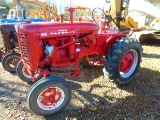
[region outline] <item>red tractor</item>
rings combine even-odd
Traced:
[[[4,24],[0,24],[0,37],[1,35],[0,42],[0,47],[1,45],[0,52],[0,60],[2,63],[3,68],[7,71],[12,73],[16,72],[16,67],[18,63],[19,62],[21,57],[20,57],[18,45],[18,40],[15,29],[14,25],[17,23],[2,23]]]
[[[75,65],[75,69],[71,75],[71,78],[80,75],[79,63],[84,57],[91,65],[97,65],[101,64],[104,65],[104,70],[103,68],[104,75],[107,80],[111,80],[118,85],[124,85],[130,82],[135,76],[141,63],[142,46],[139,41],[133,38],[130,38],[120,32],[114,27],[109,27],[107,24],[108,21],[104,14],[104,17],[107,21],[102,22],[101,19],[99,25],[92,22],[73,21],[73,14],[74,9],[70,7],[70,21],[66,22],[56,23],[48,22],[38,23],[34,23],[27,21],[24,23],[20,23],[16,28],[19,43],[21,54],[21,61],[17,68],[17,73],[20,78],[28,83],[31,79],[33,82],[37,81],[30,89],[28,97],[28,102],[30,107],[33,112],[39,115],[46,116],[50,115],[55,114],[62,110],[66,107],[69,102],[71,98],[71,90],[68,83],[62,78],[55,76],[50,76],[51,68],[58,67],[62,67],[71,65]],[[45,77],[38,81],[41,77],[43,76]]]

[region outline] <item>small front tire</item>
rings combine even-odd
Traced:
[[[18,53],[12,52],[14,53],[9,53],[5,55],[2,59],[2,65],[5,70],[11,73],[15,73],[16,71],[17,66],[21,58],[21,55]]]
[[[43,116],[47,116],[59,113],[60,112],[69,104],[71,97],[71,91],[68,82],[66,81],[62,78],[54,76],[49,76],[49,77],[41,79],[41,80],[36,82],[31,88],[29,92],[28,99],[28,103],[31,110],[36,114]]]
[[[23,62],[21,61],[20,61],[17,67],[17,70],[16,71],[19,78],[25,82],[29,82],[27,83],[32,82],[32,80],[31,76],[28,71],[24,66]],[[41,76],[39,71],[37,69],[35,72],[34,78],[35,76],[36,81],[42,78],[42,76]]]

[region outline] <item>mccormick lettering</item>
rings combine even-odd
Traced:
[[[50,32],[50,36],[51,35],[64,34],[71,34],[76,32],[74,31],[58,31],[56,32]]]
[[[47,33],[45,32],[40,34],[42,35],[40,36],[47,36]]]

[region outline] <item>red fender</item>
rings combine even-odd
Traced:
[[[111,48],[114,43],[116,43],[116,41],[121,39],[122,38],[127,37],[123,34],[117,34],[112,36],[108,39],[107,39],[103,49],[104,53],[105,56],[107,54],[109,49]]]

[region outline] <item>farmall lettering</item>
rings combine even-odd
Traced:
[[[58,35],[56,34],[60,35],[61,33],[61,35],[66,34],[74,34],[75,32],[76,31],[71,31],[63,30],[60,30],[56,31],[50,32],[50,35]]]
[[[48,33],[45,32],[41,33],[42,38],[43,36],[47,36],[47,34]]]

